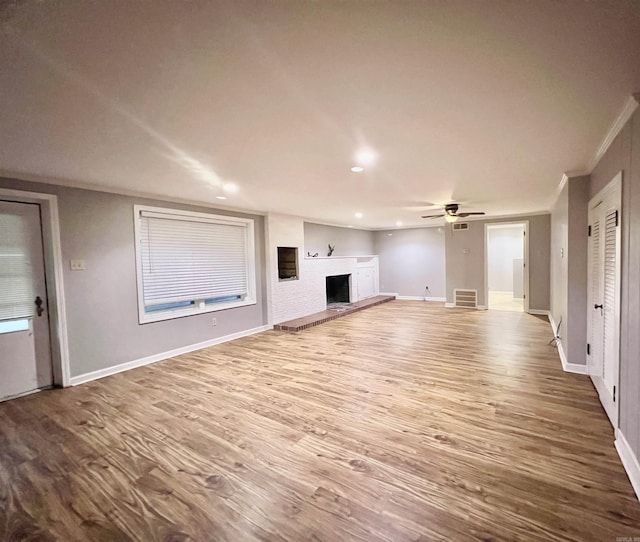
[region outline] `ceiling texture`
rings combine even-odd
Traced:
[[[5,176],[155,195],[262,212],[292,213],[318,222],[374,229],[432,225],[419,217],[452,200],[461,203],[461,211],[486,211],[489,216],[546,211],[553,204],[563,172],[584,170],[630,95],[640,90],[640,1],[512,0],[319,1],[73,0],[6,0],[0,3],[0,173]],[[355,153],[364,146],[376,152],[377,161],[360,173],[351,173]]]

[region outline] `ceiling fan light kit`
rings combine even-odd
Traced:
[[[484,212],[466,212],[458,213],[459,205],[454,203],[444,205],[444,214],[432,215],[426,215],[421,218],[439,218],[444,217],[448,223],[452,223],[456,222],[459,218],[463,218],[474,215],[484,215]]]

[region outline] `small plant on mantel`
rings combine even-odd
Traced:
[[[332,256],[333,253],[335,249],[335,245],[333,246],[330,244],[328,244],[328,246],[329,250],[327,255],[328,257]]]

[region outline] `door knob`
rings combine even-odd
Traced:
[[[43,303],[43,300],[39,297],[41,296],[37,296],[34,302],[36,306],[36,312],[38,317],[42,317],[41,316],[44,310],[42,307]]]
[[[594,307],[594,309],[603,309],[603,305],[601,304],[595,304]]]

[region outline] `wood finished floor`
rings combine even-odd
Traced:
[[[73,388],[41,393],[0,404],[0,540],[116,541],[137,540],[275,541],[279,540],[354,541],[588,541],[640,535],[640,507],[613,447],[613,433],[587,377],[563,373],[555,350],[547,345],[551,330],[544,318],[509,312],[446,309],[430,303],[393,301],[296,334],[270,331]]]

